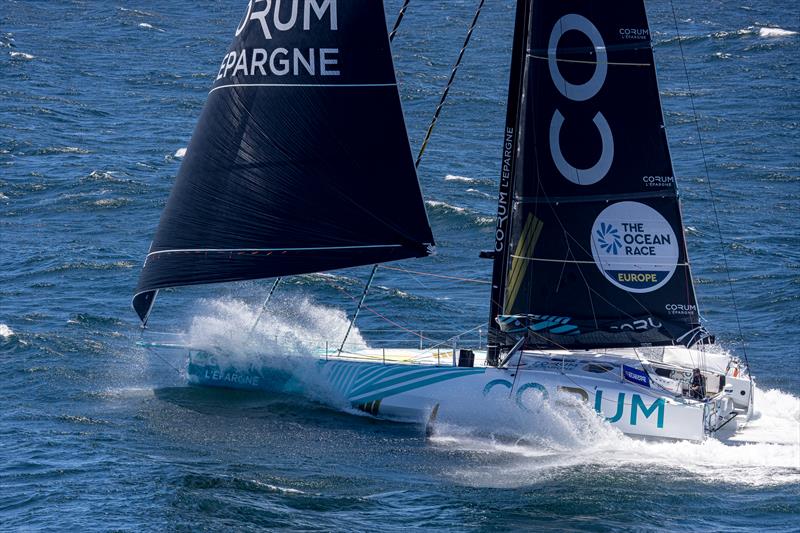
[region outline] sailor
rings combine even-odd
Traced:
[[[698,400],[703,400],[705,397],[705,378],[701,373],[699,368],[694,368],[692,376],[689,384],[690,386],[690,394],[691,398]]]

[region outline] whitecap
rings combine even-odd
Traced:
[[[467,191],[465,192],[470,193],[476,194],[482,196],[486,198],[494,198],[494,196],[474,188],[469,188],[465,190]]]
[[[452,205],[445,202],[433,200],[428,200],[424,203],[433,208],[439,208],[460,213],[465,212],[467,208]]]
[[[154,26],[148,23],[140,23],[139,22],[138,27],[149,30],[154,30],[160,32],[166,32],[163,29],[154,27]]]
[[[466,176],[450,175],[449,174],[444,177],[445,182],[446,181],[457,181],[471,183],[477,181],[475,178],[465,177]]]
[[[35,58],[35,56],[34,55],[22,52],[15,51],[11,51],[9,55],[13,58],[17,58],[27,60],[31,60]]]
[[[759,37],[783,37],[788,36],[795,35],[799,32],[784,29],[776,27],[761,27],[758,31]]]
[[[0,324],[0,337],[6,339],[10,338],[12,336],[16,334],[11,330],[11,328],[5,324],[1,323]]]

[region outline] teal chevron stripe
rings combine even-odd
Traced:
[[[344,380],[343,384],[342,389],[346,393],[352,388],[354,380],[358,375],[362,369],[355,364],[352,364],[349,368]]]
[[[449,371],[439,367],[440,375],[435,376],[388,390],[359,396],[351,395],[347,398],[352,402],[364,403],[385,398],[391,396],[437,383],[458,378],[484,373],[486,369],[465,369],[462,371]]]
[[[356,395],[361,394],[379,389],[385,388],[410,381],[421,377],[442,372],[442,367],[437,368],[407,369],[402,372],[396,372],[391,374],[384,380],[371,380],[363,385],[354,389],[351,394]]]
[[[338,388],[339,386],[339,379],[346,365],[336,363],[331,370],[329,378],[334,386]]]
[[[369,369],[364,369],[354,384],[354,386],[359,387],[365,383],[375,381],[389,374],[397,373],[397,367],[393,366],[377,365],[377,368]]]

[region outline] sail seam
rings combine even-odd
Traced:
[[[562,259],[542,258],[523,256],[519,255],[511,254],[511,257],[517,259],[532,261],[559,263],[586,264],[598,264],[592,260],[570,260]],[[690,263],[682,262],[678,262],[675,266],[688,266]]]
[[[578,60],[570,59],[556,58],[555,62],[571,63],[588,64],[595,65],[602,64],[616,66],[628,66],[649,67],[653,64],[647,63],[633,63],[621,62],[599,61]],[[529,52],[526,55],[535,59],[550,60],[548,57],[536,55]]]
[[[229,249],[225,248],[211,249],[178,249],[162,250],[148,253],[147,257],[168,253],[178,253],[231,252],[270,252],[293,251],[337,250],[360,249],[385,248],[394,247],[402,247],[402,244],[383,244],[379,245],[344,246],[330,247],[316,247],[294,248],[241,248]]]
[[[251,83],[247,84],[228,84],[222,85],[212,88],[209,92],[209,94],[219,89],[238,87],[323,87],[327,88],[340,87],[344,88],[363,87],[396,87],[398,83],[375,83],[353,84],[343,84],[339,83],[331,84],[299,84],[277,83]]]
[[[671,199],[678,198],[674,188],[650,192],[644,192],[625,194],[598,194],[579,196],[557,196],[559,197],[525,196],[515,197],[513,200],[515,204],[525,204],[529,203],[538,204],[544,203],[549,204],[587,202],[608,201],[630,199],[636,199],[659,198]]]

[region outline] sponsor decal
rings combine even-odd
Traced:
[[[529,314],[530,315],[501,315],[495,318],[502,331],[510,333],[518,333],[527,330],[536,333],[541,333],[545,332],[564,335],[576,335],[581,334],[578,326],[568,323],[573,319],[570,317],[562,317],[558,316]]]
[[[623,365],[623,375],[626,380],[646,387],[650,387],[650,379],[648,375],[645,371],[631,367],[627,365]]]
[[[294,77],[307,75],[314,76],[339,76],[339,48],[326,46],[304,48],[286,48],[273,46],[235,49],[227,53],[223,58],[215,82],[225,78],[258,79],[265,77],[276,78],[287,76]],[[239,37],[246,32],[258,32],[265,45],[269,45],[274,36],[280,33],[294,31],[308,32],[321,27],[330,31],[338,31],[337,0],[249,0],[244,16],[236,29],[235,36]],[[305,40],[304,36],[297,41]]]
[[[669,315],[692,315],[697,314],[697,306],[692,304],[666,304],[665,309]]]
[[[627,201],[611,204],[597,216],[591,231],[591,248],[594,261],[606,279],[616,286],[628,292],[643,293],[654,291],[666,284],[675,272],[679,256],[679,248],[677,238],[669,222],[654,209],[642,203]]]
[[[610,326],[609,329],[617,331],[645,331],[652,328],[655,329],[662,327],[662,323],[653,317],[649,317],[646,319],[640,319]]]
[[[656,428],[660,429],[664,429],[665,411],[665,402],[663,398],[657,398],[648,406],[645,405],[644,401],[640,395],[633,393],[631,399],[630,407],[631,405],[629,424],[636,427],[640,419],[639,412],[643,415],[644,419],[649,419],[651,415],[656,414]],[[604,415],[603,402],[612,403],[616,403],[616,411],[614,415],[610,417],[604,417],[608,422],[615,423],[621,420],[624,413],[625,401],[626,394],[623,392],[619,392],[616,402],[610,399],[603,399],[603,389],[598,389],[595,394],[595,410],[602,415]]]
[[[205,368],[203,377],[205,380],[217,382],[224,382],[242,385],[247,385],[255,387],[260,386],[260,381],[259,376],[248,374],[242,374],[235,372],[224,372],[217,369],[213,369]]]
[[[652,188],[657,188],[672,187],[675,181],[674,176],[643,176],[642,181],[645,187]]]
[[[594,24],[584,16],[576,14],[566,14],[555,22],[549,37],[548,48],[548,67],[551,79],[556,89],[567,99],[572,102],[585,102],[591,100],[603,87],[608,73],[608,63],[606,45],[600,32]],[[614,141],[611,127],[602,112],[598,111],[591,120],[599,133],[602,145],[601,153],[595,164],[588,168],[578,168],[569,163],[561,150],[560,137],[561,129],[566,119],[557,107],[551,119],[549,130],[549,146],[552,159],[556,167],[563,177],[574,184],[585,186],[597,183],[607,175],[613,162],[614,154]],[[596,60],[594,71],[591,77],[583,83],[574,84],[566,80],[559,69],[557,50],[561,37],[570,30],[582,33],[592,43]]]
[[[649,29],[645,28],[620,28],[618,31],[620,38],[628,40],[646,40],[650,38]]]
[[[508,203],[509,191],[512,169],[512,160],[515,130],[511,127],[506,127],[503,149],[503,158],[497,216],[495,239],[495,252],[503,252],[505,245],[505,240],[508,223]]]

